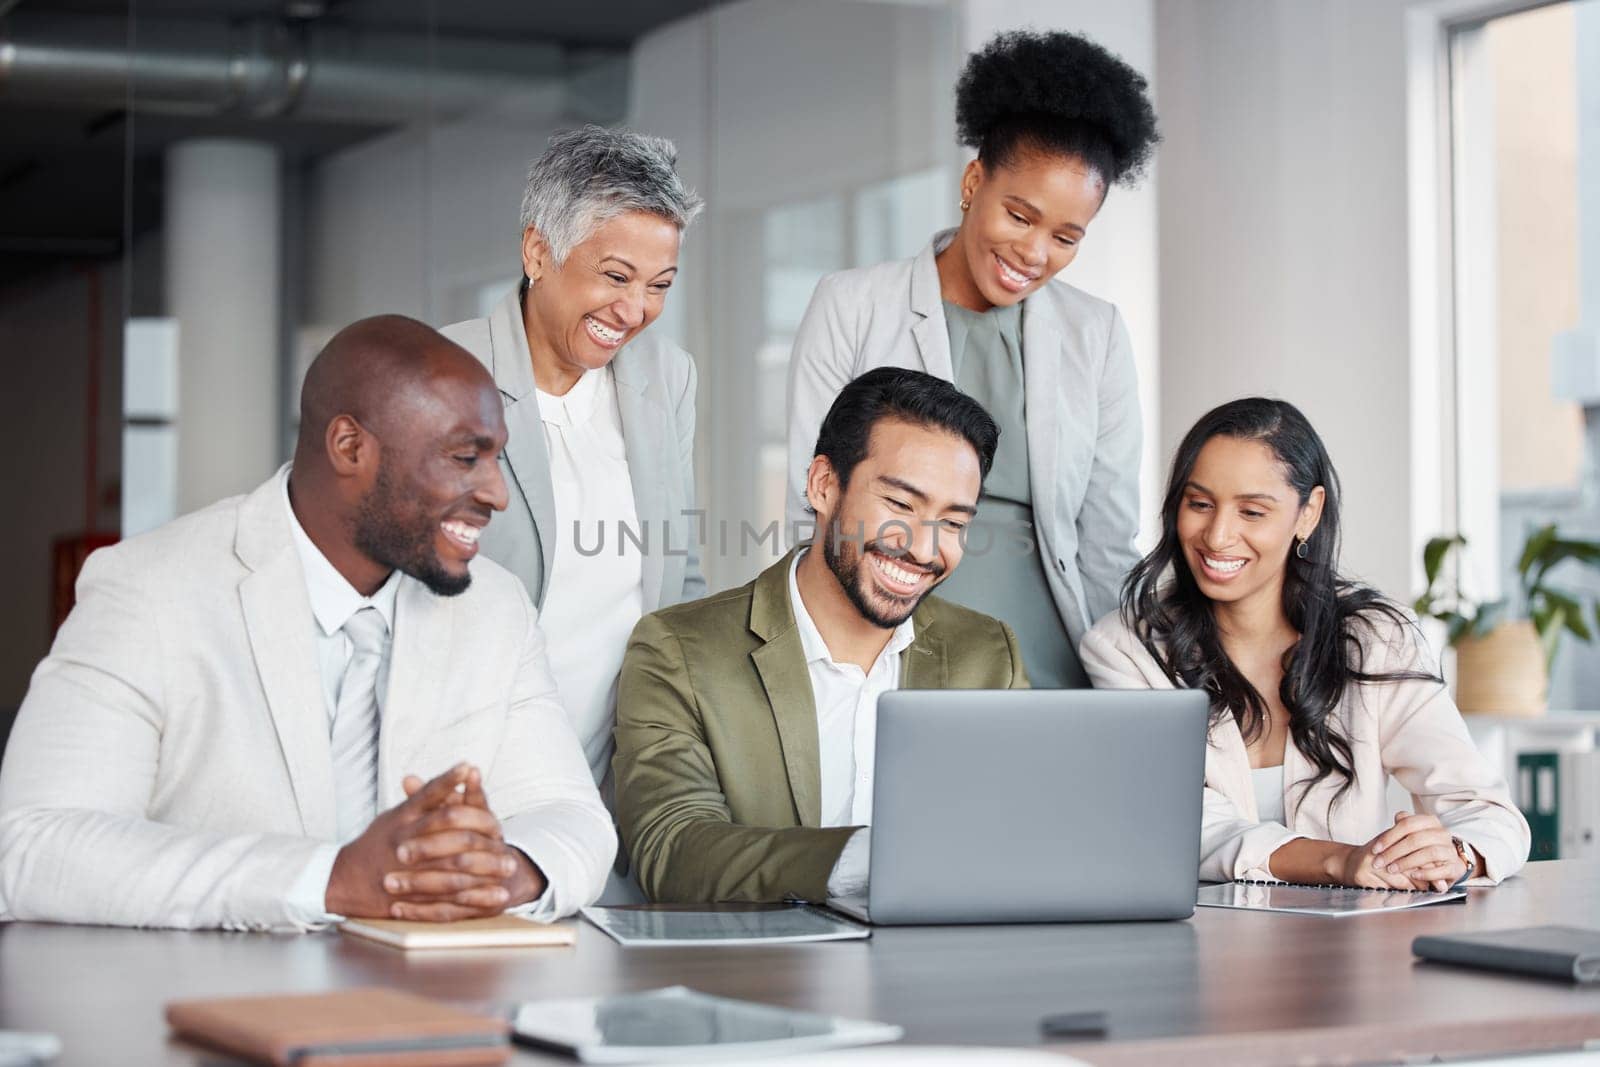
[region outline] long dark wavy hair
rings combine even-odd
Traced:
[[[1175,455],[1163,504],[1161,542],[1130,572],[1122,591],[1122,617],[1175,685],[1205,690],[1210,696],[1213,726],[1231,714],[1248,744],[1260,736],[1268,721],[1265,700],[1225,654],[1209,598],[1201,591],[1191,571],[1178,535],[1178,520],[1193,469],[1205,444],[1218,435],[1262,443],[1272,451],[1303,506],[1319,485],[1325,494],[1320,521],[1300,557],[1295,548],[1288,549],[1282,595],[1283,611],[1300,639],[1285,653],[1279,697],[1289,713],[1291,740],[1316,769],[1305,790],[1334,775],[1343,780],[1333,799],[1343,797],[1353,778],[1352,749],[1334,714],[1350,685],[1421,679],[1444,683],[1441,677],[1422,671],[1370,673],[1364,669],[1362,633],[1375,634],[1380,620],[1415,627],[1402,608],[1372,589],[1339,576],[1340,480],[1323,443],[1304,415],[1288,401],[1247,397],[1219,406],[1203,416],[1184,438]]]

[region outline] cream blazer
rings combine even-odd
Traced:
[[[1054,604],[1073,643],[1079,642],[1093,621],[1116,606],[1121,583],[1138,558],[1133,542],[1138,526],[1141,425],[1134,359],[1127,331],[1116,306],[1054,279],[1024,300],[1022,317],[1029,479],[1036,536]],[[804,532],[811,520],[805,509],[805,480],[823,419],[845,384],[871,369],[887,366],[917,369],[951,382],[954,374],[935,258],[955,234],[944,230],[914,258],[835,273],[819,281],[793,344],[789,383],[787,520],[790,531]]]
[[[283,502],[285,469],[258,488],[91,555],[77,583],[77,603],[33,677],[0,768],[0,919],[187,928],[293,928],[287,894],[319,845],[335,841],[336,804],[329,730],[309,596]],[[565,915],[597,899],[617,847],[613,827],[558,698],[532,605],[520,581],[486,558],[473,561],[471,587],[457,597],[439,597],[408,576],[399,585],[378,756],[379,809],[401,802],[404,775],[435,776],[463,759],[481,767],[491,807],[548,877],[555,910]]]
[[[1313,778],[1316,769],[1291,742],[1286,746],[1284,760],[1285,825],[1260,822],[1244,738],[1231,715],[1211,726],[1206,756],[1200,876],[1205,881],[1269,878],[1268,859],[1278,847],[1297,837],[1363,844],[1394,823],[1386,798],[1390,775],[1412,795],[1416,811],[1434,814],[1483,857],[1487,876],[1477,884],[1493,884],[1519,870],[1528,858],[1531,831],[1513,802],[1503,776],[1478,752],[1446,687],[1438,682],[1408,680],[1351,687],[1334,714],[1352,749],[1354,779],[1348,792],[1335,803],[1338,782],[1330,777],[1308,790],[1295,784]],[[1173,684],[1116,611],[1095,623],[1080,646],[1081,660],[1096,689],[1173,688]],[[1374,673],[1410,670],[1435,671],[1435,664],[1416,628],[1379,619],[1375,634],[1363,639],[1365,670]]]

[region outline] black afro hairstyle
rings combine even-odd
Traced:
[[[1081,158],[1099,173],[1107,185],[1132,183],[1141,176],[1159,136],[1145,78],[1117,56],[1084,37],[1064,32],[1003,32],[970,57],[956,84],[956,117],[960,142],[974,148],[985,165],[1006,166],[1020,151],[1039,150]]]

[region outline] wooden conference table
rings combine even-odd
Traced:
[[[1039,1019],[1056,1012],[1096,1009],[1109,1013],[1108,1039],[1048,1046],[1095,1063],[1377,1063],[1426,1052],[1453,1053],[1578,1046],[1600,1036],[1600,989],[1414,963],[1408,945],[1419,934],[1551,923],[1600,927],[1600,864],[1583,860],[1529,864],[1524,875],[1495,889],[1475,890],[1466,904],[1339,919],[1202,909],[1188,922],[1041,926],[884,928],[867,941],[755,948],[623,950],[586,924],[574,948],[412,955],[332,934],[293,936],[122,930],[21,923],[0,927],[0,1029],[55,1032],[64,1042],[61,1064],[221,1064],[225,1058],[169,1040],[161,1009],[169,999],[386,985],[461,1004],[503,1006],[523,999],[688,985],[705,991],[902,1024],[909,1044],[1040,1047]],[[516,1062],[547,1062],[524,1050]]]

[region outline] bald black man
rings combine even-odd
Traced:
[[[343,329],[313,362],[302,391],[300,434],[293,461],[261,486],[89,557],[77,584],[77,604],[33,677],[0,769],[0,919],[191,928],[310,929],[347,915],[449,920],[513,911],[543,918],[569,914],[599,896],[616,848],[614,830],[558,699],[532,604],[519,580],[475,552],[479,533],[507,500],[496,457],[506,441],[500,397],[491,377],[471,355],[416,320],[383,315]]]

